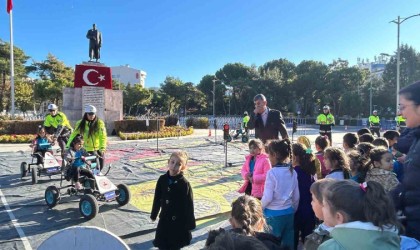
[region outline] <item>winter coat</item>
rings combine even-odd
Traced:
[[[402,182],[394,191],[394,197],[398,197],[395,201],[398,207],[403,209],[404,214],[406,217],[406,235],[420,240],[420,167],[420,127],[412,129],[410,133],[414,136],[414,140],[406,157],[404,165],[404,177]]]
[[[399,183],[396,174],[391,171],[375,167],[370,170],[367,173],[365,181],[375,181],[381,184],[384,188],[386,192],[388,192],[395,188]]]
[[[324,224],[320,224],[314,231],[313,233],[305,237],[304,245],[303,249],[306,250],[317,250],[320,245],[326,241],[330,239],[331,239],[329,230],[324,229]]]
[[[397,230],[389,229],[384,229],[383,231],[378,227],[374,226],[372,223],[366,222],[356,221],[352,222],[336,225],[331,232],[332,239],[329,240],[320,245],[319,250],[328,250],[361,249],[375,249],[398,250],[400,249],[400,239],[397,233]]]
[[[268,158],[268,154],[262,153],[255,157],[255,161],[254,170],[252,176],[252,188],[251,195],[257,198],[261,198],[263,196],[264,188],[266,177],[267,172],[271,169],[271,164]],[[237,191],[240,193],[244,193],[249,183],[249,181],[246,176],[250,173],[250,162],[253,155],[247,155],[245,158],[245,162],[242,167],[241,174],[245,181],[241,188]]]
[[[160,210],[158,225],[154,242],[153,243],[155,247],[166,249],[173,248],[181,248],[190,244],[192,237],[191,230],[195,229],[196,225],[194,213],[193,196],[192,188],[186,178],[181,174],[170,178],[169,171],[165,174],[160,176],[157,182],[150,219],[155,220]]]

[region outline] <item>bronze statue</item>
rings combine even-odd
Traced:
[[[93,24],[93,28],[89,30],[88,31],[86,36],[89,40],[89,56],[90,60],[88,61],[92,61],[93,57],[97,63],[100,58],[100,50],[102,43],[102,36],[100,31],[96,29],[96,24]]]

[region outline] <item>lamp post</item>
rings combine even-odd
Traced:
[[[228,86],[227,85],[225,93],[228,98],[229,104],[229,116],[231,115],[230,111],[231,103],[231,97],[233,92],[233,88]]]
[[[213,119],[215,119],[215,82],[218,80],[216,79],[211,80],[213,81],[213,92],[212,90],[213,96],[213,100],[212,104],[213,108]]]
[[[397,80],[396,99],[396,112],[397,112],[399,105],[399,93],[398,95],[400,88],[400,24],[409,19],[416,16],[420,16],[420,14],[417,14],[404,18],[401,19],[399,15],[396,20],[389,21],[396,24],[397,24],[397,67]]]

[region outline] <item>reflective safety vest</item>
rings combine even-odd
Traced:
[[[331,125],[335,124],[335,120],[333,115],[330,113],[326,114],[322,113],[323,114],[318,115],[316,123],[322,125]]]
[[[56,112],[58,113],[54,116],[53,116],[49,114],[45,117],[44,124],[45,127],[52,127],[56,129],[59,125],[61,125],[67,127],[68,129],[72,129],[72,128],[65,114],[61,112]]]
[[[369,118],[369,122],[371,126],[379,126],[380,124],[380,120],[379,116],[371,115]]]
[[[247,127],[247,123],[248,123],[250,119],[251,118],[247,115],[243,117],[243,127],[246,128]]]
[[[398,126],[406,126],[406,122],[405,124],[406,119],[401,115],[397,116],[395,120],[396,120]]]

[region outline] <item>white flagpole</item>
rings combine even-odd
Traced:
[[[14,117],[15,113],[15,95],[14,76],[14,58],[13,47],[14,49],[13,42],[13,24],[12,19],[13,21],[12,14],[13,11],[12,11],[11,9],[9,14],[10,26],[10,71],[11,91],[11,106],[12,104],[11,110],[11,114],[12,118]]]

